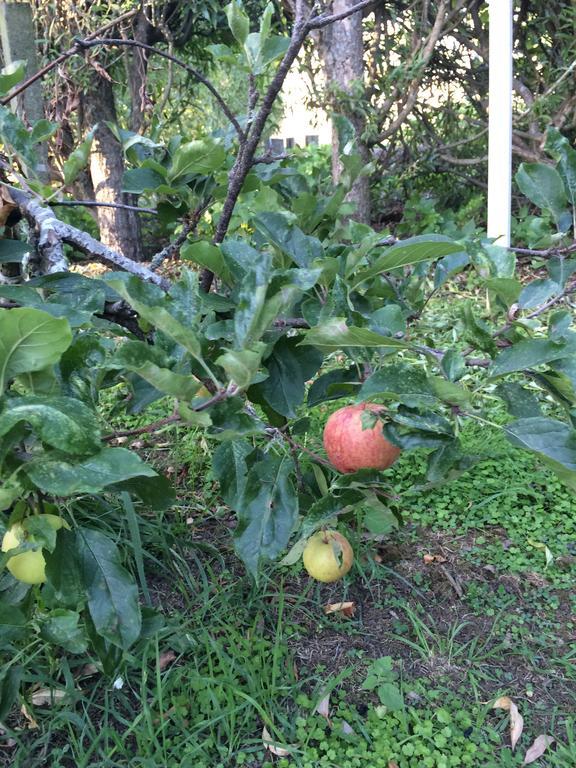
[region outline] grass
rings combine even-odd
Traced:
[[[389,475],[393,500],[406,525],[390,538],[370,537],[352,520],[350,534],[357,551],[357,566],[341,584],[322,586],[311,583],[298,566],[268,569],[259,588],[245,575],[231,547],[232,516],[221,504],[208,471],[205,450],[193,431],[170,429],[142,448],[178,482],[178,504],[169,512],[153,514],[123,496],[120,503],[84,499],[69,508],[77,521],[97,525],[120,543],[148,606],[147,633],[111,677],[87,666],[87,657],[64,652],[38,638],[26,643],[1,639],[5,663],[24,669],[25,713],[14,710],[2,725],[11,746],[0,746],[0,764],[24,768],[94,766],[214,768],[281,766],[354,768],[360,766],[512,768],[521,765],[526,749],[539,733],[553,734],[557,741],[535,765],[541,768],[572,768],[576,763],[576,597],[571,593],[575,574],[576,520],[574,500],[567,490],[529,455],[513,449],[500,435],[468,421],[460,435],[467,449],[484,458],[474,469],[448,485],[424,491],[414,487],[425,466],[425,456],[415,451],[403,457]],[[526,720],[517,751],[510,750],[508,713],[490,707],[495,697],[512,696]],[[372,688],[364,685],[373,663],[389,656],[393,675]],[[357,611],[351,619],[323,615],[322,605],[341,600],[353,600]],[[43,706],[31,703],[36,688],[62,690],[63,698]],[[291,756],[274,756],[262,746],[262,726]],[[330,720],[314,711],[330,689]],[[390,709],[389,687],[395,687],[404,705]],[[163,416],[165,404],[157,403],[147,420]],[[312,413],[314,436],[324,409]],[[138,426],[138,416],[122,427]],[[439,558],[426,564],[425,553]]]

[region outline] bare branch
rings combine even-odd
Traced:
[[[378,3],[380,0],[362,0],[362,1],[340,13],[331,15],[324,14],[311,18],[306,25],[308,30],[319,29],[338,21],[346,18],[360,11],[370,8]]]
[[[200,72],[180,59],[167,52],[162,51],[155,47],[135,40],[116,38],[103,38],[91,39],[76,39],[76,53],[80,50],[93,48],[98,46],[125,47],[140,48],[176,64],[201,83],[210,91],[226,116],[235,129],[242,143],[246,138],[245,133],[229,106],[211,81]]]
[[[78,53],[78,47],[76,43],[73,46],[63,53],[53,61],[43,67],[16,87],[4,97],[0,99],[0,105],[6,105],[37,81],[71,57]],[[139,13],[140,8],[135,8],[118,17],[112,21],[107,23],[86,37],[86,40],[91,40],[98,37],[105,32],[122,22],[130,19]]]
[[[143,214],[156,215],[158,213],[156,209],[140,207],[121,203],[103,202],[92,200],[64,200],[60,201],[50,201],[50,206],[64,206],[103,207],[128,210]]]
[[[64,243],[71,245],[82,253],[119,267],[123,270],[139,276],[143,280],[155,283],[165,290],[169,288],[169,283],[144,266],[105,246],[100,242],[86,233],[57,219],[52,210],[42,205],[21,190],[5,185],[5,189],[19,209],[36,231],[39,239],[38,244],[42,259],[41,270],[47,272],[66,271],[68,267],[63,248]]]

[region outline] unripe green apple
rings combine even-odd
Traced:
[[[303,561],[305,569],[312,578],[325,583],[335,582],[344,576],[352,566],[354,555],[351,545],[345,537],[337,531],[329,530],[316,533],[309,539],[303,553]]]
[[[40,584],[46,581],[45,562],[41,547],[36,550],[31,550],[15,556],[9,559],[6,567],[15,578],[27,584]],[[34,542],[20,522],[14,524],[6,532],[2,540],[1,551],[7,552],[18,547],[27,539]],[[69,527],[62,517],[51,514],[38,515],[38,517],[45,519],[54,530],[58,530],[63,527]]]

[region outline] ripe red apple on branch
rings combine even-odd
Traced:
[[[388,441],[383,434],[380,420],[371,428],[363,429],[362,416],[365,411],[382,412],[385,407],[372,403],[362,403],[341,408],[331,415],[325,425],[323,436],[324,447],[330,461],[337,470],[343,473],[351,473],[364,468],[383,470],[388,468],[396,461],[400,454],[400,449]]]

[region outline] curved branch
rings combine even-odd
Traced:
[[[161,57],[177,65],[205,86],[215,98],[226,116],[235,129],[241,141],[245,140],[246,136],[244,131],[228,105],[211,81],[200,72],[176,57],[153,46],[135,40],[116,38],[101,38],[91,39],[76,39],[76,53],[81,50],[89,49],[97,46],[126,47],[139,48]]]

